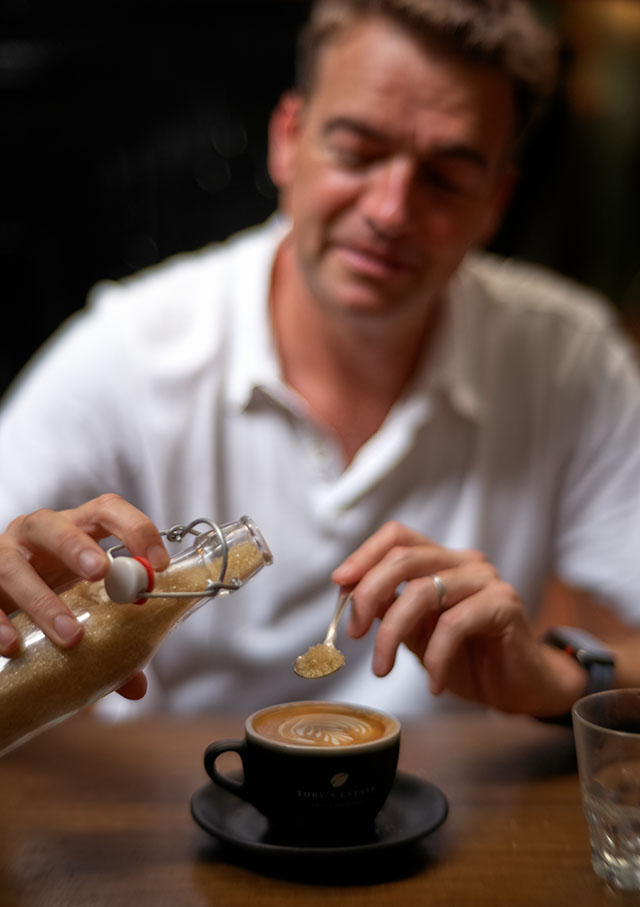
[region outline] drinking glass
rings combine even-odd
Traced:
[[[640,688],[608,691],[585,696],[574,704],[572,714],[583,806],[589,828],[592,863],[595,873],[619,889],[640,890]]]

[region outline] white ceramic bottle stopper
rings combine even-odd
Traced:
[[[151,592],[155,584],[155,577],[153,569],[146,559],[139,557],[122,556],[114,558],[104,582],[107,594],[112,601],[123,604],[132,603],[141,604],[146,601],[145,593]]]

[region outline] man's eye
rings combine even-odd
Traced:
[[[372,155],[362,149],[358,149],[338,146],[334,146],[331,150],[334,159],[342,166],[351,168],[355,168],[367,165],[372,159]]]
[[[445,174],[438,171],[430,170],[425,175],[425,179],[428,184],[444,191],[454,194],[460,194],[464,191],[464,187],[457,181]]]
[[[473,189],[472,182],[458,174],[452,174],[436,168],[428,167],[423,172],[423,179],[426,185],[453,196],[463,196],[469,194]]]

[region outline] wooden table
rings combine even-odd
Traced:
[[[46,732],[0,760],[0,904],[9,907],[121,907],[196,907],[263,905],[373,905],[421,905],[455,907],[491,905],[557,905],[582,907],[636,902],[635,896],[612,891],[591,870],[586,825],[581,809],[571,731],[525,719],[489,714],[461,713],[404,725],[399,768],[434,782],[449,799],[450,812],[445,824],[414,846],[385,859],[379,855],[347,865],[331,860],[308,871],[300,860],[277,865],[260,865],[250,856],[230,852],[194,822],[189,811],[192,793],[208,781],[202,766],[202,752],[211,740],[242,734],[241,718],[156,719],[115,725],[105,724],[86,714]]]

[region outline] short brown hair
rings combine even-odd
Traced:
[[[319,53],[335,34],[367,16],[386,17],[426,44],[473,62],[492,66],[508,77],[513,83],[517,122],[517,138],[521,140],[545,105],[555,86],[557,54],[555,38],[536,18],[526,0],[316,0],[307,23],[299,37],[296,78],[297,87],[303,94],[311,92]]]

